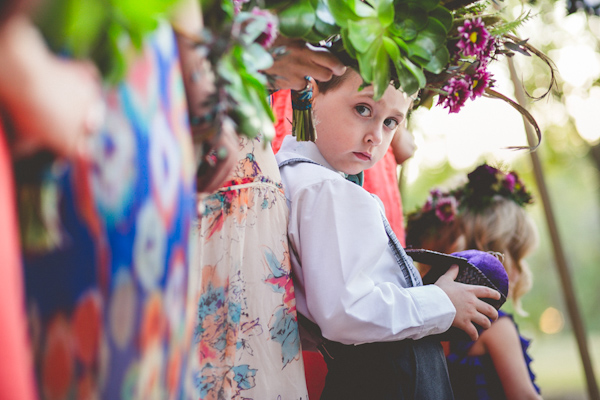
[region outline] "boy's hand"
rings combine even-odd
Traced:
[[[496,308],[479,299],[483,298],[500,299],[500,293],[493,289],[483,286],[464,284],[454,281],[458,275],[459,269],[458,265],[453,265],[450,269],[435,282],[449,297],[456,309],[456,315],[452,325],[466,332],[473,341],[477,340],[479,335],[474,324],[478,325],[487,330],[492,325],[490,320],[496,320],[498,316]]]

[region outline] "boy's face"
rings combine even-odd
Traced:
[[[391,86],[386,91],[381,99],[375,103],[373,99],[373,88],[369,86],[359,91],[362,80],[357,72],[351,71],[344,81],[337,87],[328,91],[324,94],[317,94],[313,104],[316,122],[317,138],[315,142],[322,155],[332,167],[347,174],[356,174],[371,167],[384,156],[396,131],[405,118],[412,100],[407,95]]]

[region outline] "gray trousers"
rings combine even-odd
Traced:
[[[328,367],[328,373],[321,400],[401,400],[454,400],[442,345],[437,341],[429,338],[419,340],[407,340],[385,343],[373,343],[355,346],[349,346],[334,342],[327,342],[322,350]]]

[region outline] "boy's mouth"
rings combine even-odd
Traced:
[[[354,155],[358,158],[365,161],[370,161],[372,157],[371,154],[364,152],[354,152]]]

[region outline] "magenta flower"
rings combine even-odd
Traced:
[[[512,192],[515,188],[517,181],[517,177],[512,173],[508,173],[505,177],[503,181],[503,186],[510,192]]]
[[[437,104],[443,104],[445,108],[449,108],[449,113],[457,113],[462,107],[468,98],[472,95],[471,86],[471,82],[465,81],[467,80],[453,77],[445,85],[442,90],[446,91],[449,95],[441,95]]]
[[[456,199],[452,196],[439,199],[436,206],[435,211],[436,216],[443,222],[450,222],[454,220],[457,210],[457,204]]]
[[[431,197],[429,197],[426,201],[422,208],[421,212],[427,212],[431,210],[432,209],[432,205],[433,203]]]
[[[466,20],[463,26],[458,28],[459,39],[456,45],[461,49],[464,55],[469,56],[476,56],[481,54],[488,50],[488,43],[491,36],[485,28],[485,25],[480,17],[473,20]]]
[[[263,48],[268,49],[273,43],[277,37],[278,33],[278,19],[272,14],[268,10],[263,10],[255,6],[252,10],[252,15],[253,15],[260,19],[264,19],[266,22],[266,26],[265,30],[261,33],[255,41],[263,47]]]
[[[484,49],[478,54],[478,59],[482,64],[487,65],[495,54],[498,47],[497,39],[493,36],[490,35],[488,42]]]
[[[476,70],[476,72],[470,76],[471,80],[471,90],[472,92],[470,96],[472,100],[483,95],[486,88],[490,86],[491,78],[492,75],[487,71],[485,65]]]

